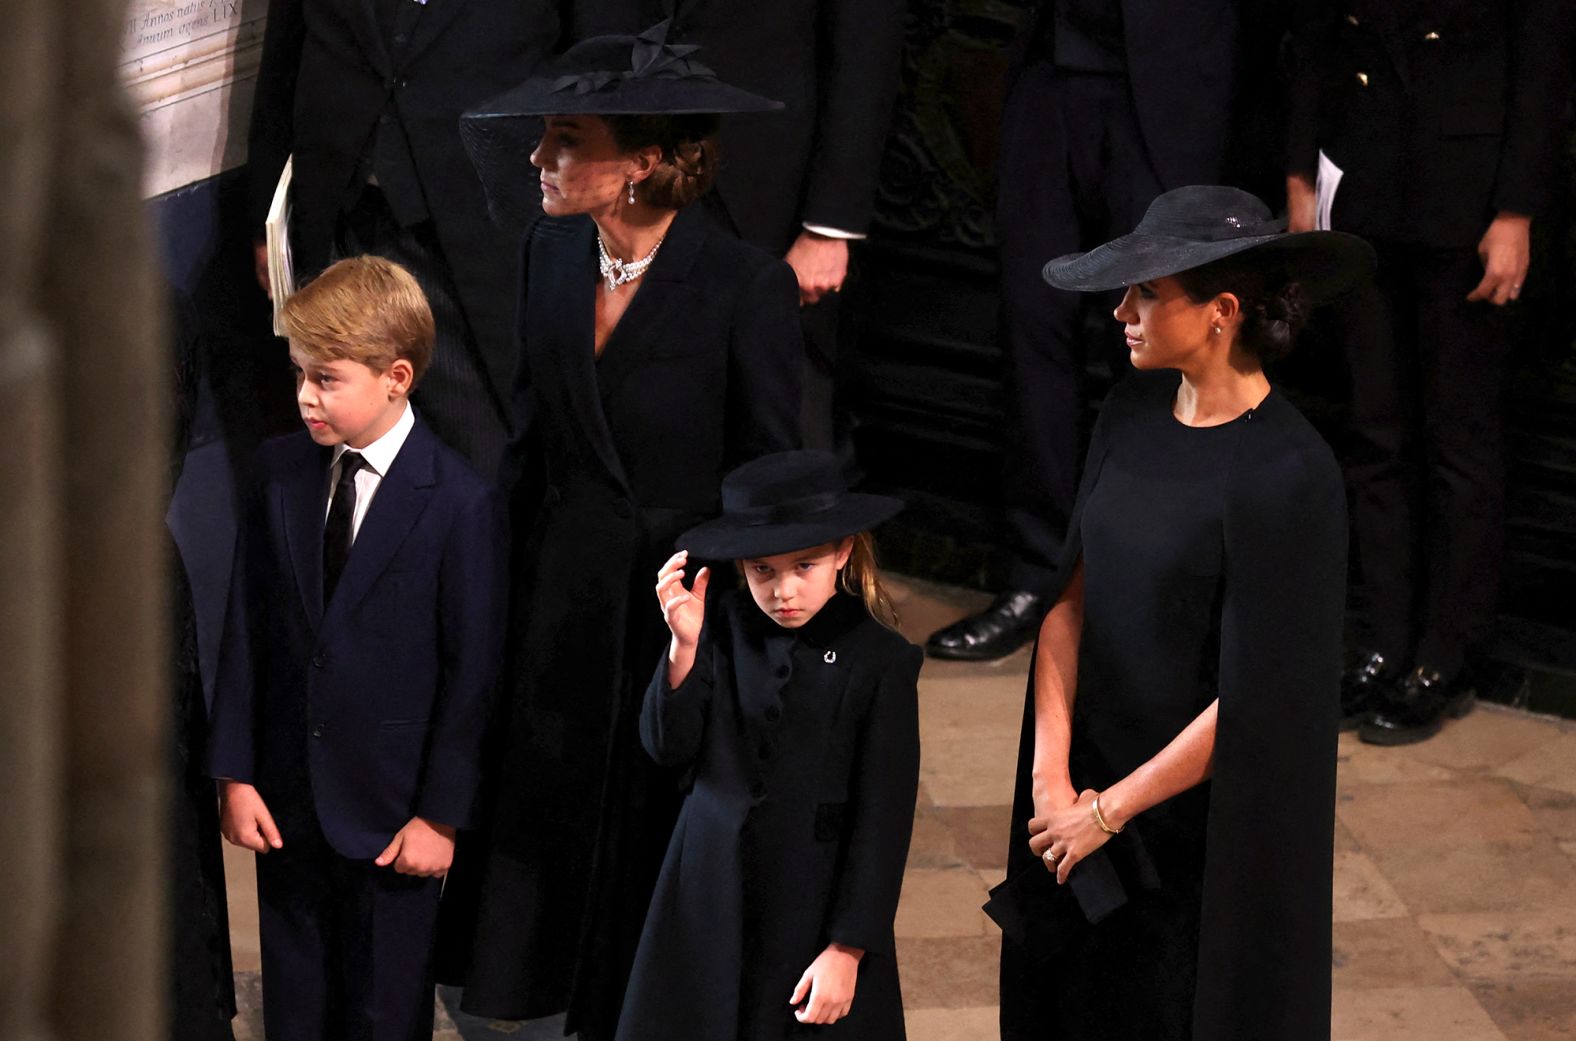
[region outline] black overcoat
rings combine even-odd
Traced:
[[[1440,247],[1474,246],[1499,210],[1537,217],[1545,211],[1555,184],[1562,139],[1556,131],[1566,105],[1573,12],[1568,0],[1298,0],[1293,28],[1294,75],[1289,123],[1289,170],[1313,178],[1320,149],[1344,171],[1332,212],[1333,227],[1370,237]]]
[[[673,39],[703,47],[697,57],[727,82],[785,103],[782,111],[729,117],[720,133],[722,160],[716,196],[742,238],[779,255],[789,247],[805,222],[856,233],[865,232],[871,220],[877,179],[898,88],[904,9],[902,0],[778,0],[770,4],[747,4],[732,0],[580,0],[571,19],[577,36],[605,32],[637,32],[673,13]]]
[[[571,1022],[593,1037],[611,1033],[648,897],[680,798],[675,778],[658,771],[638,745],[637,725],[644,682],[668,637],[652,587],[680,532],[718,512],[720,483],[727,470],[758,455],[797,447],[801,350],[795,277],[787,265],[719,231],[699,211],[681,211],[599,359],[593,351],[594,286],[598,276],[595,224],[587,217],[541,220],[526,249],[527,288],[519,322],[523,351],[512,416],[520,433],[509,454],[517,553],[509,691],[490,849],[466,983],[466,1008],[500,1018],[528,1018],[571,1009]]]
[[[1231,423],[1201,428],[1184,427],[1171,413],[1179,375],[1158,371],[1131,376],[1109,394],[1095,430],[1060,572],[1066,576],[1082,561],[1085,594],[1068,765],[1075,788],[1102,790],[1155,755],[1215,699],[1218,707],[1211,780],[1141,814],[1102,854],[1143,839],[1159,884],[1129,887],[1130,904],[1094,925],[1065,904],[1051,903],[1031,934],[1061,930],[1060,949],[1045,960],[1004,939],[1001,990],[1002,1032],[1006,1041],[1125,1041],[1129,1038],[1205,1041],[1323,1041],[1330,1037],[1332,863],[1338,699],[1346,549],[1344,490],[1334,456],[1313,428],[1279,392]],[[1008,856],[1008,880],[1047,869],[1028,849],[1027,821],[1033,816],[1034,683],[1030,675]],[[1074,901],[1071,887],[1053,887],[1052,901]],[[1093,859],[1072,869],[1095,881]]]
[[[463,111],[516,85],[553,49],[561,34],[558,0],[436,0],[423,6],[408,39],[396,46],[379,21],[379,0],[271,0],[249,132],[250,219],[259,236],[285,158],[294,153],[291,242],[297,275],[316,273],[329,263],[339,213],[353,204],[369,172],[360,165],[379,124],[404,131],[417,178],[467,319],[500,399],[513,371],[517,241],[490,221],[481,184],[461,142],[458,120]]]
[[[808,1036],[875,1041],[902,1041],[905,1029],[892,935],[918,784],[919,746],[916,685],[921,651],[875,621],[856,597],[840,593],[798,632],[776,626],[742,589],[713,596],[695,667],[679,689],[668,686],[666,660],[661,661],[646,694],[640,729],[644,746],[661,764],[690,771],[692,782],[663,864],[626,999],[619,1041],[759,1041]],[[865,949],[851,1013],[833,1027],[801,1026],[787,1002],[804,971],[831,941]]]

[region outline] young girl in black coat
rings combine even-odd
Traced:
[[[835,455],[797,450],[766,456],[733,470],[722,484],[723,516],[684,534],[655,587],[673,638],[647,692],[640,728],[645,749],[660,763],[688,769],[691,783],[647,917],[617,1034],[619,1041],[766,1041],[799,1036],[900,1041],[905,1033],[892,930],[911,831],[919,760],[916,681],[923,654],[892,629],[893,610],[875,569],[868,529],[902,509],[899,500],[848,492]],[[705,598],[711,570],[701,567],[688,591],[684,585],[689,557],[736,561],[748,587]]]

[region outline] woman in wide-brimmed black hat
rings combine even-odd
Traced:
[[[465,985],[464,1008],[489,1017],[519,1019],[570,1011],[569,1028],[594,1041],[611,1036],[650,892],[679,802],[678,776],[656,767],[640,747],[636,730],[643,685],[668,636],[648,586],[680,532],[715,513],[722,474],[744,460],[797,445],[802,357],[795,277],[787,265],[715,229],[691,204],[708,189],[720,161],[712,137],[721,113],[771,110],[775,103],[720,83],[690,47],[668,43],[665,24],[635,37],[602,37],[579,43],[540,76],[465,117],[461,127],[498,220],[521,220],[524,199],[541,208],[525,246],[520,356],[505,477],[514,510],[515,555],[510,649],[488,829],[461,849],[446,895],[442,975]]]
[[[1061,564],[1064,585],[1039,631],[1021,745],[1007,880],[988,907],[1004,926],[1001,997],[1003,1041],[1125,1039],[1325,1041],[1329,1036],[1332,832],[1346,528],[1341,475],[1329,447],[1265,375],[1263,364],[1289,351],[1310,303],[1340,293],[1370,273],[1373,253],[1360,239],[1333,233],[1284,234],[1259,199],[1227,187],[1189,187],[1159,196],[1133,234],[1045,267],[1048,282],[1072,290],[1127,290],[1114,316],[1124,324],[1135,374],[1113,391],[1101,409]]]

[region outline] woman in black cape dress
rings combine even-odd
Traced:
[[[646,206],[672,215],[649,270],[615,292],[632,298],[598,353],[594,311],[599,279],[599,224],[585,212],[542,217],[525,242],[520,361],[511,418],[517,434],[506,459],[515,538],[512,617],[490,825],[457,851],[440,932],[440,979],[464,984],[463,1010],[490,1018],[531,1019],[568,1011],[567,1028],[587,1040],[612,1037],[651,893],[681,800],[678,775],[658,768],[639,744],[638,723],[646,682],[669,636],[650,589],[678,534],[718,512],[722,475],[757,455],[797,447],[802,355],[795,276],[786,264],[719,230],[695,204],[674,210],[643,181],[629,188]],[[559,90],[553,78],[529,81],[494,105],[510,114],[584,112],[572,130],[548,120],[552,148],[584,147],[600,111],[622,114],[644,106],[706,112],[750,103],[751,95],[718,93],[715,80],[630,75],[605,80],[607,89]],[[635,52],[659,64],[673,57],[654,31],[636,47],[632,37],[597,38],[580,43],[562,59],[596,83]],[[521,178],[522,153],[498,152],[498,169],[487,162],[490,137],[474,151],[487,189]],[[682,133],[706,123],[670,124],[656,136]]]
[[[1344,496],[1337,462],[1318,434],[1277,390],[1227,422],[1193,427],[1174,414],[1184,377],[1165,368],[1133,375],[1109,394],[1096,426],[1062,561],[1067,583],[1043,629],[1035,660],[1074,686],[1066,769],[1078,803],[1061,811],[1097,850],[1070,860],[1067,841],[1035,837],[1036,675],[1030,674],[1005,889],[1038,893],[1021,903],[1028,929],[1003,937],[1000,1022],[1004,1041],[1325,1041],[1329,1038],[1331,890],[1335,755],[1346,541]],[[1066,288],[1133,287],[1117,316],[1130,323],[1139,284],[1200,266],[1199,255],[1176,245],[1183,237],[1217,236],[1201,255],[1207,261],[1261,246],[1236,262],[1297,271],[1302,253],[1318,265],[1349,268],[1340,283],[1361,277],[1366,249],[1354,240],[1275,235],[1263,203],[1233,189],[1182,189],[1159,197],[1136,234],[1092,254],[1048,264],[1046,278]],[[1214,726],[1195,785],[1143,811],[1114,838],[1097,831],[1087,801],[1146,766],[1186,730]],[[1288,337],[1296,310],[1242,295],[1243,321]],[[1081,612],[1073,659],[1048,651],[1056,627]],[[1258,372],[1252,352],[1235,362]],[[1041,863],[1042,851],[1068,864]]]

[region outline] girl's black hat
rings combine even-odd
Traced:
[[[815,450],[796,450],[767,455],[737,467],[724,478],[721,491],[723,515],[684,532],[675,545],[697,557],[718,560],[733,560],[766,556],[819,546],[869,529],[897,514],[905,505],[899,498],[851,492],[840,460],[833,453]]]
[[[1299,283],[1308,297],[1316,302],[1335,298],[1371,276],[1377,263],[1373,249],[1358,236],[1332,231],[1285,233],[1285,221],[1274,219],[1266,204],[1250,193],[1225,186],[1187,186],[1157,196],[1134,231],[1086,253],[1065,255],[1044,265],[1043,278],[1055,287],[1077,291],[1113,290],[1194,269],[1223,258],[1253,250],[1268,264],[1281,266],[1287,277]]]

